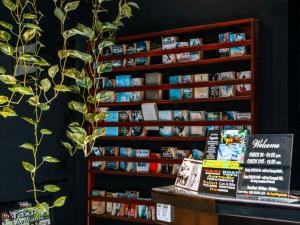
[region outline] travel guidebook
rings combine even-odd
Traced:
[[[30,207],[32,208],[27,208],[9,211],[10,212],[5,212],[1,214],[2,220],[2,225],[21,225],[19,224],[26,225],[49,225],[51,224],[50,219],[50,215],[49,208],[47,208],[46,213],[42,216],[37,216],[35,212],[35,207]]]

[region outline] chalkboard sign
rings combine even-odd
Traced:
[[[208,135],[208,139],[206,147],[205,156],[203,162],[201,178],[199,191],[205,193],[216,194],[230,196],[235,197],[237,189],[237,180],[239,172],[240,164],[244,162],[244,157],[246,152],[248,132],[247,130],[224,130],[220,131],[210,131]]]
[[[250,135],[248,143],[248,150],[246,154],[242,172],[241,173],[239,178],[238,191],[238,196],[254,196],[283,198],[287,198],[289,195],[289,191],[291,171],[291,166],[293,143],[294,136],[291,134],[282,134],[266,135],[260,134],[262,135]]]

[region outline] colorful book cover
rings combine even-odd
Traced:
[[[145,52],[150,50],[150,41],[140,41],[136,43],[136,51],[139,52]]]
[[[135,43],[130,43],[132,44],[127,44],[126,47],[126,54],[132,54],[136,53],[136,47]]]
[[[119,147],[111,147],[107,146],[106,148],[105,146],[105,156],[118,156],[119,154]]]
[[[126,46],[122,44],[118,45],[116,45],[112,46],[112,53],[115,55],[120,55],[124,54],[126,50]]]
[[[207,121],[211,121],[220,120],[221,118],[220,112],[207,112],[206,118],[207,116]],[[221,128],[218,126],[208,126],[207,128],[208,132],[210,130],[218,130]]]
[[[176,36],[172,36],[168,37],[163,37],[162,40],[162,49],[164,50],[168,49],[172,49],[176,48],[176,42],[178,41],[178,37]],[[176,56],[177,55],[173,54],[162,55],[162,60],[163,64],[177,63],[176,62]]]
[[[149,207],[145,205],[138,205],[137,208],[137,218],[142,219],[150,219],[150,216]]]
[[[116,78],[116,87],[129,87],[131,86],[131,82],[132,76],[130,75],[117,75]]]
[[[182,98],[182,89],[170,89],[169,92],[169,99],[172,100],[178,100]],[[174,75],[169,77],[169,84],[180,84],[182,80],[182,79],[180,75]]]
[[[112,205],[112,210],[111,215],[114,216],[123,216],[124,210],[124,204],[122,203],[113,202]]]
[[[235,111],[223,111],[225,112],[221,112],[221,116],[222,114],[221,119],[224,120],[237,120],[237,112]]]
[[[139,158],[149,158],[150,156],[150,150],[146,149],[136,149],[136,157]],[[149,163],[139,162],[137,164],[137,170],[135,171],[143,173],[148,173],[149,171]]]
[[[131,148],[125,147],[120,147],[120,157],[125,157],[125,158],[129,157],[129,155]],[[128,163],[129,162],[120,162],[119,165],[120,163],[119,167],[120,171],[127,171]]]
[[[236,85],[236,95],[240,96],[245,95],[247,95],[251,93],[251,84],[238,84],[240,85]],[[237,73],[237,79],[250,79],[251,77],[251,71],[242,71]]]
[[[188,158],[192,153],[192,151],[190,150],[178,150],[178,149],[174,152],[176,152],[175,158],[177,159],[181,159]]]
[[[107,111],[106,118],[105,117],[105,122],[118,122],[119,120],[119,116],[118,111]]]
[[[150,165],[149,172],[152,173],[160,173],[161,171],[161,164],[159,163],[150,163]],[[161,158],[161,154],[159,153],[150,153],[150,158],[156,159]]]
[[[93,191],[92,189],[92,196],[97,197],[101,197],[99,196],[104,197],[105,197],[106,191],[102,190],[98,190],[94,189]]]
[[[231,47],[230,50],[230,56],[234,57],[237,56],[242,56],[247,54],[247,50],[246,46],[239,46],[235,47]],[[245,33],[233,33],[235,34],[230,34],[230,42],[236,42],[246,40],[246,36]]]
[[[219,43],[226,43],[230,42],[230,34],[232,33],[228,32],[225,32],[227,33],[223,33],[219,34]],[[220,57],[226,57],[230,56],[230,49],[228,48],[222,48],[224,49],[219,49],[219,53]]]
[[[219,76],[219,80],[231,80],[236,79],[236,72],[234,71],[230,71],[226,72],[221,72]]]
[[[115,171],[119,169],[119,162],[111,161],[107,161],[106,164],[106,170],[111,171]]]
[[[119,111],[119,122],[130,122],[131,115],[131,111]],[[130,126],[128,127],[119,127],[119,136],[130,136],[131,132],[130,130]]]
[[[119,102],[130,102],[131,97],[131,93],[129,92],[118,92],[117,94],[116,101]]]
[[[190,54],[189,52],[185,52],[183,53],[178,53],[176,54],[176,58],[178,62],[185,62],[190,61]],[[188,47],[189,46],[189,42],[176,42],[176,45],[175,43],[176,48]]]
[[[202,160],[204,156],[204,152],[198,149],[193,149],[192,152],[192,158],[195,160]]]
[[[106,202],[106,211],[105,209],[106,213],[106,214],[111,215],[112,214],[112,210],[113,204],[112,202]],[[113,193],[111,192],[107,192],[106,195],[106,197],[111,198],[113,197]]]
[[[127,172],[136,172],[136,162],[128,162],[127,167]],[[135,149],[131,149],[130,147],[129,153],[129,157],[133,158],[136,157],[136,151]]]
[[[106,162],[104,161],[92,161],[92,169],[97,170],[104,170],[106,166]]]
[[[196,61],[202,59],[203,59],[203,51],[198,51],[196,52],[190,52],[190,61]],[[199,46],[203,45],[203,38],[194,38],[189,40],[189,46],[193,47],[195,46]]]
[[[115,81],[116,83],[115,79],[104,78],[102,79],[103,85],[102,85],[104,89],[110,88],[114,88],[115,86]]]
[[[135,62],[136,66],[145,66],[150,64],[150,57],[142,57],[140,58],[136,58]]]
[[[92,151],[93,156],[104,156],[105,152],[105,148],[103,147],[94,147],[93,146]]]
[[[217,87],[210,87],[209,90],[209,97],[212,98],[217,98],[221,97],[220,90],[220,86],[215,86]]]
[[[174,152],[176,152],[176,148],[170,147],[165,147],[167,148],[162,148],[161,154],[161,158],[172,159],[174,159],[176,153]],[[173,172],[173,164],[161,164],[161,173],[166,174],[172,174]]]
[[[209,87],[200,87],[198,88],[194,88],[194,97],[195,99],[208,98],[209,96]]]
[[[133,110],[131,113],[131,121],[134,122],[139,122],[144,121],[142,111],[140,110]],[[140,127],[132,127],[131,130],[131,136],[145,136],[145,128],[142,126],[138,126]]]
[[[137,210],[137,206],[136,204],[126,203],[125,202],[124,211],[124,216],[127,217],[136,217]],[[139,192],[135,191],[125,191],[125,198],[130,199],[138,199],[139,195]]]
[[[91,213],[96,214],[104,214],[105,212],[105,202],[101,201],[92,201],[91,204]]]
[[[126,64],[126,59],[122,60],[114,60],[110,63],[112,63],[112,67],[115,68],[121,68],[125,66]]]
[[[173,115],[174,113],[174,121],[187,121],[188,119],[188,111],[186,110],[174,110]],[[185,126],[175,126],[174,129],[174,135],[177,136],[188,136],[189,134],[189,127]]]
[[[132,67],[136,66],[136,62],[135,58],[128,58],[126,61],[126,67]]]
[[[220,93],[220,97],[230,97],[235,96],[235,90],[233,85],[222,85],[224,86],[219,86]]]

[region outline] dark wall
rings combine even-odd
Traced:
[[[134,17],[125,23],[125,27],[120,34],[134,34],[209,23],[252,17],[258,18],[260,22],[259,86],[260,108],[260,124],[262,133],[289,133],[291,111],[300,106],[288,102],[289,97],[288,84],[296,86],[296,82],[289,81],[288,53],[288,0],[229,0],[225,1],[215,0],[150,0],[139,0],[140,10],[136,12]],[[49,138],[43,149],[47,152],[53,154],[65,162],[57,167],[48,167],[43,172],[40,178],[40,182],[50,180],[62,185],[64,192],[70,196],[66,207],[55,211],[57,225],[84,225],[86,220],[86,201],[85,197],[86,173],[85,160],[79,155],[74,158],[70,159],[59,143],[64,135],[64,127],[70,120],[70,113],[65,106],[70,96],[64,95],[55,102],[50,113],[45,117],[45,127],[55,130],[55,135]],[[28,177],[21,167],[20,160],[31,156],[27,152],[16,147],[31,138],[30,128],[25,126],[22,121],[14,119],[4,120],[0,118],[0,207],[4,208],[11,202],[30,198],[30,194],[24,192],[30,185]],[[46,17],[42,25],[44,32],[44,43],[50,47],[43,53],[50,62],[55,62],[56,52],[60,45],[60,38],[55,29],[59,26],[52,14],[52,0],[41,1],[42,10]],[[102,182],[116,190],[119,179],[116,177],[104,178]],[[86,8],[86,2],[82,0],[81,13],[78,17],[79,20],[85,20],[89,17]],[[84,43],[77,41],[76,46],[84,49]],[[0,18],[4,19],[6,15],[0,7]],[[300,125],[293,127],[292,131],[300,130]],[[1,63],[10,63],[0,56]],[[26,108],[23,113],[30,113]],[[4,88],[0,85],[0,91]],[[143,189],[143,181],[140,184]],[[299,154],[294,154],[299,158]],[[52,199],[53,195],[48,197]],[[294,179],[296,180],[296,173]]]

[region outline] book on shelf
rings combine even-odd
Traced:
[[[112,210],[111,215],[114,216],[123,216],[124,212],[124,205],[123,203],[113,202],[112,205]]]
[[[136,171],[139,173],[148,173],[149,171],[149,167],[150,167],[149,163],[142,162],[138,162],[137,165]],[[148,149],[136,149],[136,157],[139,158],[149,158],[150,156],[150,150]]]
[[[127,217],[131,217],[135,218],[137,213],[137,205],[135,204],[129,203],[125,203],[124,210],[124,216]],[[135,191],[125,191],[125,198],[130,199],[138,199],[139,195],[139,192]]]
[[[207,113],[206,118],[207,116],[207,121],[215,121],[215,120],[219,121],[221,118],[221,113],[219,112],[207,112],[206,115]],[[208,126],[207,128],[208,132],[210,130],[219,130],[220,128],[220,126]]]
[[[106,208],[105,212],[107,215],[111,215],[112,214],[113,202],[111,202],[107,201],[106,204]],[[106,197],[111,198],[113,198],[113,192],[106,192]]]
[[[161,173],[161,164],[159,163],[150,163],[150,165],[149,172],[152,173]],[[150,158],[157,159],[161,158],[161,154],[159,153],[150,153]]]
[[[235,111],[225,111],[221,112],[221,120],[237,120],[237,112]]]
[[[105,136],[111,137],[115,137],[119,135],[119,131],[118,127],[107,127],[103,128],[105,129]]]
[[[196,61],[202,59],[203,59],[204,55],[203,56],[203,51],[199,51],[195,52],[190,52],[189,55],[189,61]],[[204,45],[203,44],[203,38],[194,38],[189,40],[189,46],[193,47],[198,46]]]
[[[236,79],[236,72],[234,71],[229,71],[225,72],[221,72],[219,76],[219,80],[231,80]]]
[[[209,81],[209,74],[208,73],[205,73],[201,74],[194,74],[194,82],[197,82],[195,83],[200,82],[205,82]]]
[[[106,210],[105,207],[105,202],[101,201],[93,201],[95,200],[91,201],[91,213],[94,214],[104,214]]]
[[[114,147],[108,146],[104,148],[105,150],[105,156],[118,156],[119,154],[119,147]]]
[[[102,85],[103,89],[112,88],[114,88],[116,84],[116,80],[114,79],[110,79],[106,77],[103,77],[102,80]]]
[[[221,94],[220,86],[217,86],[213,87],[209,87],[209,97],[212,98],[217,98],[221,97],[221,96],[220,92]]]
[[[112,55],[112,46],[110,46],[103,48],[102,56],[103,55],[104,56],[108,56]]]
[[[131,101],[140,101],[144,100],[144,91],[135,91],[131,92]],[[134,86],[143,86],[144,82],[144,78],[132,78],[132,80],[131,85]]]
[[[192,158],[196,160],[203,160],[204,155],[204,151],[202,151],[198,149],[193,149],[192,152]]]
[[[130,102],[131,98],[131,92],[118,92],[116,95],[116,102]]]
[[[234,47],[231,47],[230,50],[230,56],[234,57],[237,56],[242,56],[247,54],[247,50],[246,46],[238,46]],[[245,33],[233,33],[231,34],[230,35],[230,42],[236,42],[246,40],[246,36]]]
[[[119,114],[119,122],[130,122],[131,116],[131,111],[130,111],[123,110],[118,112]],[[123,127],[119,127],[119,136],[130,136],[131,134],[131,127],[129,126],[121,126]]]
[[[219,34],[219,43],[228,43],[230,42],[230,38],[231,32],[225,32],[227,33],[223,33]],[[219,56],[222,57],[226,57],[230,56],[230,48],[221,48],[223,49],[219,49]]]
[[[206,132],[206,127],[204,126],[191,126],[190,129],[190,136],[194,137],[205,136]],[[190,111],[189,114],[190,120],[193,121],[205,121],[206,119],[206,112],[204,111]]]
[[[142,219],[149,220],[151,218],[150,215],[149,207],[145,205],[138,205],[137,208],[137,218]]]
[[[139,52],[145,52],[150,50],[150,41],[140,41],[136,43],[136,51]],[[135,62],[136,66],[142,66],[149,65],[150,63],[150,57],[139,57],[141,58],[136,58]]]
[[[178,88],[180,89],[170,89],[169,92],[169,99],[172,100],[177,100],[182,99],[182,89]],[[174,75],[169,77],[169,84],[180,84],[182,79],[181,80],[181,75]]]
[[[93,197],[105,197],[106,193],[106,191],[105,190],[101,190],[93,189],[91,194],[92,194]]]
[[[131,44],[127,44],[126,47],[126,53],[127,55],[136,53],[136,44],[134,43],[129,43]]]
[[[236,119],[239,120],[251,120],[251,113],[249,112],[237,112]]]
[[[105,154],[105,148],[103,147],[95,147],[95,145],[92,149],[92,152],[93,156],[104,156]]]
[[[161,85],[162,81],[162,74],[157,72],[152,72],[154,73],[146,73],[145,76],[145,84],[149,86],[156,86]],[[145,99],[148,100],[161,100],[162,98],[162,90],[147,90],[149,91],[145,91]]]
[[[170,159],[174,159],[175,157],[176,152],[176,148],[172,147],[162,147],[161,154],[161,158]],[[173,174],[173,168],[174,170],[173,164],[163,164],[165,163],[161,164],[161,173],[164,174]]]
[[[185,52],[183,53],[178,53],[176,54],[176,58],[177,62],[185,62],[190,61],[190,54],[189,52]],[[175,47],[178,48],[187,47],[189,46],[189,42],[176,42]]]
[[[185,99],[189,99],[193,98],[193,88],[183,88],[182,98]],[[181,79],[181,83],[186,84],[195,82],[194,81],[194,75],[182,75]]]
[[[189,158],[191,156],[192,152],[191,150],[181,150],[177,149],[176,152],[175,157],[176,159],[180,159]]]
[[[126,45],[122,44],[118,44],[120,45],[113,45],[112,48],[112,54],[117,55],[121,55],[125,54],[126,50]]]
[[[158,111],[157,104],[155,103],[143,103],[141,106],[144,120],[147,121],[158,121],[159,117],[159,113]],[[158,130],[158,127],[146,127],[147,130]]]
[[[176,42],[178,41],[178,37],[176,36],[171,36],[169,37],[163,37],[162,40],[162,49],[165,50],[172,49],[176,48]],[[176,63],[176,56],[177,55],[173,54],[162,55],[162,62],[163,64],[167,64]]]
[[[125,147],[120,147],[120,157],[125,157],[125,158],[129,157],[130,152],[131,148]],[[127,171],[128,163],[129,162],[120,162],[120,163],[119,167],[120,171]]]
[[[219,97],[230,97],[235,96],[235,90],[234,85],[222,85],[224,86],[219,86],[219,90],[220,92]]]
[[[208,98],[209,96],[209,87],[197,87],[199,88],[194,88],[194,98],[197,99]]]
[[[173,121],[174,117],[173,111],[171,110],[162,110],[164,111],[159,111],[159,120],[162,121]],[[160,126],[159,128],[159,132],[160,136],[167,137],[173,136],[173,126]]]
[[[247,95],[251,93],[251,84],[238,84],[240,85],[236,85],[236,95],[239,96]],[[242,72],[237,72],[237,79],[250,79],[251,77],[251,71],[240,71]]]
[[[132,76],[130,75],[117,75],[116,78],[116,87],[129,87],[131,86]]]
[[[106,167],[106,162],[104,161],[92,161],[92,169],[97,170],[104,170]]]
[[[136,62],[135,58],[128,58],[126,61],[126,67],[132,67],[136,66]]]
[[[209,76],[209,81],[216,81],[220,80],[221,73],[210,73]]]
[[[188,121],[188,110],[174,110],[173,112],[174,116],[173,114],[174,121]],[[189,127],[187,126],[174,126],[174,135],[177,136],[182,136],[184,137],[189,136]]]
[[[106,161],[106,170],[111,171],[115,171],[119,170],[119,162],[113,161]]]
[[[161,50],[162,48],[162,42],[160,41],[151,41],[150,45],[150,49],[151,51],[156,50]]]
[[[112,68],[116,69],[125,67],[126,63],[126,59],[122,59],[124,60],[115,60],[111,61],[112,67]]]
[[[144,136],[146,135],[146,131],[145,127],[141,126],[135,126],[131,128],[131,136]],[[141,110],[133,110],[131,113],[131,121],[134,122],[139,122],[144,121],[143,116],[143,114]]]

